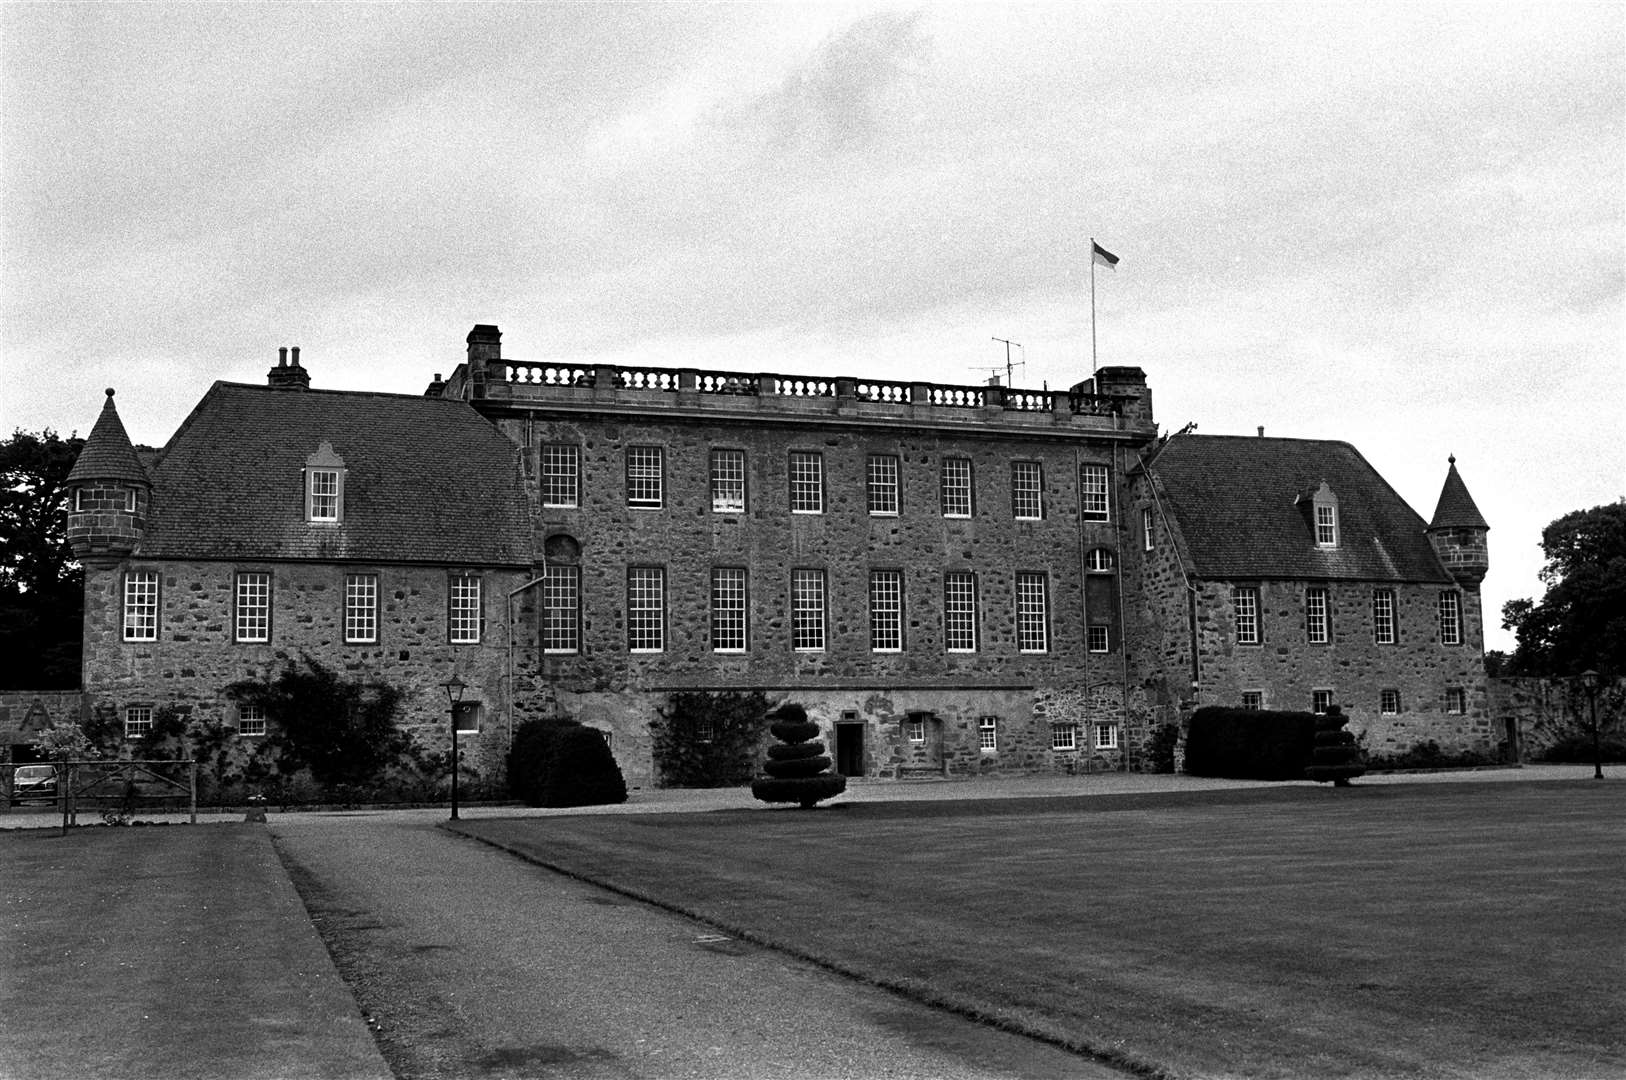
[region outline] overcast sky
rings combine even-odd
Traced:
[[[4,387],[0,427],[88,432],[110,385],[134,440],[161,446],[214,379],[262,382],[279,346],[299,345],[315,386],[416,392],[461,361],[471,324],[497,323],[511,358],[981,382],[1017,340],[1017,386],[1067,386],[1091,374],[1090,236],[1123,260],[1097,276],[1099,362],[1145,369],[1164,429],[1349,440],[1428,518],[1452,455],[1492,528],[1486,628],[1491,647],[1507,647],[1498,612],[1507,598],[1541,595],[1539,530],[1556,516],[1626,495],[1623,224],[1626,32],[1622,5],[640,5],[636,4],[260,5],[0,4]]]

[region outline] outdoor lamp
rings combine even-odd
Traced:
[[[1587,669],[1581,673],[1579,677],[1588,694],[1590,709],[1590,720],[1594,754],[1594,779],[1603,779],[1600,731],[1597,714],[1597,699],[1600,686],[1600,675],[1595,669]]]
[[[455,673],[446,683],[440,684],[446,692],[451,714],[451,801],[450,818],[456,821],[459,817],[458,794],[458,728],[457,713],[466,685]]]

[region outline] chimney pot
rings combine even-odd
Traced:
[[[1263,425],[1257,427],[1258,437],[1264,437],[1265,429]]]
[[[279,356],[278,367],[285,367],[287,363],[287,353],[288,351],[286,347],[281,347],[279,350]]]
[[[298,367],[300,363],[299,359],[300,347],[294,346],[291,350],[291,366]]]

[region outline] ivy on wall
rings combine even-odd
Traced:
[[[739,786],[752,781],[768,722],[769,698],[759,691],[687,691],[672,693],[669,703],[650,724],[653,760],[659,786],[693,788]]]

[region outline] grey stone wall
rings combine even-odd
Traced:
[[[1522,761],[1539,761],[1554,743],[1567,738],[1590,736],[1591,700],[1577,680],[1537,678],[1499,678],[1488,680],[1489,708],[1495,729],[1503,741],[1511,743],[1510,756]],[[1597,697],[1597,713],[1603,737],[1626,738],[1626,678],[1600,687]]]

